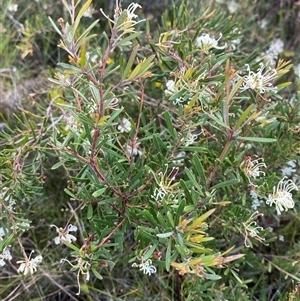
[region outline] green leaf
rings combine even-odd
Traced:
[[[172,123],[171,116],[169,112],[167,110],[163,115],[165,119],[166,123],[168,129],[170,134],[174,140],[177,140],[177,133],[173,124]]]
[[[149,211],[145,210],[143,210],[142,214],[146,220],[150,222],[152,225],[152,226],[156,227],[157,226],[157,222],[153,216]]]
[[[170,270],[171,260],[171,253],[172,241],[170,240],[169,239],[167,248],[166,253],[166,264],[165,262],[166,270],[168,271]]]
[[[89,204],[88,206],[87,215],[87,219],[90,220],[93,216],[93,208],[92,204]]]
[[[151,56],[146,59],[146,60],[139,63],[138,64],[131,73],[128,79],[132,79],[136,77],[144,74],[144,73],[154,64],[150,62],[154,59],[155,55],[151,55]]]
[[[194,154],[192,159],[192,163],[193,163],[196,170],[195,170],[200,177],[203,183],[203,186],[206,186],[206,178],[204,169],[202,164],[198,156],[196,155],[198,154]]]
[[[98,190],[93,193],[92,196],[96,198],[103,194],[103,193],[106,189],[107,188],[102,188]]]
[[[255,104],[251,104],[242,114],[239,119],[237,123],[235,128],[237,129],[235,130],[239,129],[239,128],[243,123],[252,110],[254,108]]]
[[[186,182],[181,179],[180,180],[180,185],[183,189],[184,191],[184,195],[186,199],[188,202],[189,203],[193,204],[194,203],[192,197],[188,188],[186,184]],[[178,224],[178,223],[179,222],[175,223]]]
[[[61,160],[52,166],[51,169],[53,170],[57,169],[61,166],[65,164],[66,161],[67,163],[68,159],[69,158],[65,158]]]
[[[188,248],[184,247],[186,246],[175,245],[176,250],[177,250],[182,257],[185,258],[188,256],[189,252]]]
[[[195,188],[197,188],[198,191],[202,193],[202,189],[195,178],[194,174],[187,168],[185,168],[185,173],[188,177],[192,183]]]
[[[236,279],[240,284],[245,284],[243,282],[238,275],[234,270],[230,269],[230,271]]]
[[[173,235],[174,233],[174,231],[169,232],[164,233],[156,234],[157,237],[162,238],[167,238]]]
[[[81,42],[81,40],[87,36],[87,35],[91,30],[99,21],[101,19],[98,19],[92,23],[81,35],[77,40],[77,49],[80,46]],[[98,35],[94,34],[92,35],[85,39],[87,40],[85,41],[89,40],[89,39],[97,36]]]
[[[152,246],[143,256],[143,260],[145,261],[150,258],[157,247],[158,245],[158,241],[155,241]]]
[[[77,199],[77,197],[70,191],[66,188],[64,190],[65,194],[66,193],[70,196],[75,199]]]
[[[93,273],[96,277],[97,278],[100,280],[104,279],[103,278],[99,272],[92,266],[91,270],[92,270]]]
[[[185,203],[185,199],[181,199],[178,208],[177,206],[176,214],[174,219],[174,223],[176,226],[180,223],[179,222],[180,217],[184,210],[186,202]]]
[[[251,141],[255,142],[268,143],[272,143],[277,141],[277,139],[273,138],[256,137],[242,137],[241,136],[237,137],[238,140]]]
[[[138,48],[139,50],[139,45],[136,45],[133,49],[131,54],[128,60],[128,62],[122,75],[122,79],[125,79],[127,76],[130,70],[131,69],[137,54]]]
[[[51,24],[58,34],[62,37],[63,37],[63,34],[62,33],[56,25],[55,23],[50,16],[48,18]]]
[[[228,100],[231,100],[232,99],[234,95],[237,91],[243,82],[244,79],[242,77],[233,87],[231,91],[230,92],[229,97],[228,95]]]
[[[79,25],[81,19],[84,13],[85,13],[92,2],[92,0],[86,0],[86,2],[85,2],[80,10],[77,15],[74,23],[72,27],[72,31],[73,37],[74,39],[76,32],[77,34],[77,28]]]
[[[290,86],[292,83],[293,82],[285,82],[283,83],[276,86],[276,87],[280,89]]]
[[[218,116],[218,117],[211,114],[208,114],[209,117],[214,120],[217,124],[226,129],[230,129],[229,126],[226,125],[223,121],[221,116]],[[217,128],[213,123],[212,126],[216,127]]]
[[[214,274],[204,274],[204,278],[210,280],[217,280],[222,279],[222,277],[218,275]]]
[[[115,47],[125,46],[129,44],[128,43],[126,43],[136,38],[142,34],[142,32],[136,32],[122,39],[115,44]]]
[[[228,186],[237,184],[238,182],[239,184],[239,180],[234,178],[235,179],[230,179],[230,180],[219,183],[211,187],[210,190],[218,189],[219,188]]]
[[[173,216],[171,212],[169,210],[167,213],[167,218],[169,222],[169,224],[173,229],[175,226]]]

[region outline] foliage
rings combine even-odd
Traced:
[[[0,262],[5,280],[13,276],[16,282],[8,286],[2,286],[0,291],[7,301],[20,296],[13,289],[21,280],[31,286],[34,280],[37,289],[33,292],[26,290],[23,300],[39,300],[45,296],[51,301],[53,287],[70,300],[104,298],[116,300],[171,300],[272,300],[297,300],[299,293],[299,240],[299,146],[300,96],[298,79],[287,81],[292,64],[280,56],[280,41],[276,40],[264,53],[252,48],[243,39],[241,20],[225,13],[217,4],[202,5],[187,0],[165,12],[158,30],[152,32],[149,19],[141,20],[137,15],[141,6],[132,2],[126,9],[117,3],[112,14],[100,8],[101,21],[92,19],[92,0],[78,2],[62,0],[63,14],[58,20],[50,17],[49,23],[59,37],[58,48],[65,53],[49,80],[52,85],[48,93],[49,103],[38,102],[33,110],[20,109],[14,125],[3,123],[0,133],[0,195],[1,199]],[[37,32],[28,25],[18,46],[22,58],[28,56]],[[116,282],[122,270],[122,285]],[[137,291],[129,282],[139,283]],[[146,274],[142,280],[138,280],[140,274]]]

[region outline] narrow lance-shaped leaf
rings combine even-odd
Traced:
[[[86,60],[86,39],[83,39],[81,46],[80,57],[80,66],[83,67],[85,66]]]
[[[93,34],[87,38],[88,37],[86,37],[93,27],[95,27],[99,21],[99,19],[95,20],[81,35],[77,40],[77,48],[78,46],[85,37],[87,41],[89,39],[92,37],[96,37],[97,35],[98,34]]]
[[[206,220],[211,214],[213,214],[216,209],[215,207],[214,209],[212,209],[208,211],[195,220],[188,228],[190,229],[199,228],[197,227],[201,226],[202,222]]]
[[[122,75],[122,79],[125,79],[127,76],[129,72],[132,67],[134,61],[136,57],[139,47],[139,45],[136,45],[133,49],[128,61],[128,62]]]
[[[85,13],[92,2],[92,0],[87,0],[86,3],[84,3],[82,7],[78,13],[74,23],[72,27],[72,31],[73,37],[74,39],[76,32],[77,34],[77,28],[79,25],[81,19],[84,13]]]
[[[254,106],[254,104],[251,104],[242,114],[239,119],[237,123],[235,128],[238,129],[243,123],[252,110]]]
[[[242,137],[241,136],[237,137],[238,140],[242,140],[249,141],[265,143],[272,143],[277,141],[277,139],[273,138],[256,137]]]
[[[148,69],[150,69],[153,64],[154,63],[151,63],[155,56],[153,55],[152,55],[144,61],[140,62],[135,68],[130,75],[128,79],[132,79],[137,76],[144,74]]]
[[[166,264],[165,262],[166,270],[168,271],[170,270],[171,260],[171,255],[172,241],[170,240],[169,239],[167,248],[166,253]]]

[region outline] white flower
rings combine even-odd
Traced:
[[[251,185],[256,186],[251,182],[250,178],[254,178],[255,179],[260,176],[261,173],[264,177],[265,173],[259,169],[262,168],[266,168],[266,166],[264,162],[263,164],[264,159],[262,158],[255,159],[251,161],[251,159],[249,156],[247,159],[242,162],[240,166],[243,171],[247,177]],[[263,162],[258,162],[261,161]]]
[[[270,65],[274,66],[276,63],[278,56],[284,49],[284,44],[282,40],[278,38],[271,43],[270,47],[266,52],[262,53],[261,57],[263,57],[264,61],[268,62]]]
[[[182,151],[180,151],[176,156],[173,161],[175,165],[176,164],[179,164],[184,161],[185,155],[186,157],[186,152]]]
[[[20,266],[17,271],[20,273],[23,273],[23,275],[27,275],[30,271],[30,274],[32,274],[37,271],[37,267],[39,263],[41,263],[43,259],[41,255],[39,255],[32,259],[30,259],[30,255],[25,261],[17,261],[18,265],[20,262]],[[33,254],[33,251],[32,252]]]
[[[130,20],[131,20],[138,17],[138,16],[134,14],[134,11],[138,8],[142,8],[139,4],[135,3],[131,3],[126,10],[127,11],[127,15]]]
[[[273,194],[269,194],[268,199],[265,203],[271,206],[275,204],[278,216],[279,215],[281,215],[281,212],[294,208],[294,203],[291,192],[290,191],[294,190],[298,190],[298,188],[293,181],[294,180],[288,179],[290,180],[284,180],[288,177],[284,176],[282,179],[278,184],[279,185],[273,187]]]
[[[259,206],[261,205],[261,201],[258,198],[258,197],[257,193],[253,190],[251,190],[250,195],[252,198],[252,203],[251,208],[256,211]]]
[[[173,102],[174,105],[181,104],[183,101],[184,103],[184,98],[182,97],[178,97],[180,98],[176,98]]]
[[[137,155],[142,156],[143,154],[143,153],[139,148],[140,143],[138,142],[135,143],[130,141],[130,142],[127,143],[125,147],[126,149],[126,153],[127,151],[128,155],[132,156],[136,156]]]
[[[267,118],[268,112],[264,115],[262,115],[256,118],[256,121],[260,123],[260,125],[258,126],[263,127],[267,125],[276,121],[277,121],[277,118],[275,117],[273,117],[269,119]]]
[[[0,266],[4,266],[6,264],[4,260],[6,260],[10,261],[12,258],[12,257],[9,250],[6,247],[4,248],[2,253],[0,253]]]
[[[201,132],[197,134],[193,134],[190,132],[188,132],[187,137],[180,140],[183,141],[184,141],[184,145],[187,146],[194,144],[198,136],[202,134],[202,132]]]
[[[277,39],[272,42],[268,51],[270,53],[276,54],[277,55],[281,53],[282,51],[283,53],[284,47],[284,42],[280,39],[279,38]]]
[[[267,21],[269,20],[263,19],[262,20],[258,22],[258,23],[262,29],[265,29],[267,26],[269,22]]]
[[[90,270],[92,266],[92,260],[93,254],[88,254],[90,255],[85,254],[87,255],[83,258],[77,255],[73,255],[73,257],[76,257],[77,264],[72,264],[69,260],[65,259],[61,259],[61,263],[65,262],[65,261],[69,263],[72,267],[71,271],[78,270],[77,275],[78,291],[76,294],[76,295],[80,295],[80,283],[79,278],[80,274],[85,275],[85,280],[88,281],[89,281],[90,277]]]
[[[227,47],[227,43],[223,46],[222,47],[218,46],[218,41],[222,38],[222,34],[220,32],[220,36],[218,40],[215,39],[210,37],[209,34],[204,34],[196,39],[196,46],[202,51],[207,54],[209,51],[209,50],[213,48],[218,49],[223,49]]]
[[[172,183],[176,178],[176,176],[179,170],[177,167],[173,167],[170,173],[167,176],[166,174],[168,170],[168,166],[166,163],[166,169],[164,173],[159,171],[158,175],[160,179],[161,180],[158,180],[156,175],[152,170],[148,171],[153,174],[158,187],[155,188],[153,193],[154,194],[150,196],[157,201],[159,201],[168,195],[171,198],[175,195],[172,193],[174,189],[178,184],[178,182]]]
[[[283,235],[279,235],[278,238],[279,240],[283,242],[284,240],[284,236]]]
[[[294,71],[295,74],[298,79],[300,79],[300,63],[297,65],[296,65],[293,67]]]
[[[166,84],[165,94],[167,95],[171,95],[175,93],[176,92],[175,88],[175,84],[174,80],[168,80]]]
[[[270,91],[277,92],[277,87],[274,87],[272,83],[271,83],[277,76],[277,71],[274,69],[270,68],[263,73],[265,67],[263,63],[260,63],[260,68],[257,69],[257,73],[251,71],[249,65],[247,64],[248,75],[244,76],[243,78],[244,80],[242,86],[239,88],[243,91],[250,89],[252,89],[262,94],[263,93]]]
[[[0,241],[2,241],[4,236],[6,235],[7,231],[7,229],[2,227],[0,229]]]
[[[265,240],[265,238],[259,236],[259,232],[263,230],[264,230],[263,227],[257,225],[257,223],[255,220],[257,217],[262,216],[264,215],[260,213],[259,214],[256,210],[247,220],[247,221],[242,223],[243,227],[244,225],[245,233],[245,238],[244,243],[246,247],[248,247],[252,246],[251,242],[248,238],[248,235],[253,238],[254,238],[260,242],[264,242]]]
[[[230,13],[231,14],[235,13],[238,8],[239,8],[239,4],[234,1],[231,1],[227,2],[227,7]]]
[[[288,176],[293,175],[291,174],[296,172],[295,166],[296,168],[296,160],[291,160],[287,162],[287,164],[288,166],[283,168],[282,171],[282,175],[284,176]]]
[[[85,12],[84,11],[83,17],[92,18],[93,18],[92,14],[94,13],[94,8],[90,5]]]
[[[23,223],[16,223],[15,225],[11,226],[11,229],[14,230],[20,230],[24,232],[30,228],[30,224],[25,222],[21,222]]]
[[[55,244],[60,244],[61,242],[65,242],[72,243],[72,242],[77,240],[76,237],[71,234],[68,233],[71,232],[75,232],[77,231],[77,227],[71,224],[66,228],[59,228],[55,225],[50,225],[50,227],[55,227],[58,234],[58,235],[54,240]]]
[[[151,276],[149,275],[156,273],[157,271],[156,267],[152,265],[152,260],[150,259],[146,260],[146,261],[139,264],[134,263],[133,262],[132,267],[139,267],[139,270],[143,272],[146,276],[147,275]]]
[[[118,125],[117,129],[121,132],[123,133],[124,132],[130,132],[131,130],[131,125],[130,121],[126,118],[125,117],[121,120],[123,121]]]
[[[8,9],[9,12],[16,12],[18,9],[18,4],[10,4],[7,9]]]

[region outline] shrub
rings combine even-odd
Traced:
[[[62,288],[42,265],[51,264],[55,276],[58,265],[76,275],[78,289],[76,293],[96,296],[101,285],[95,279],[104,281],[111,268],[125,271],[124,280],[138,273],[147,275],[156,283],[165,277],[167,281],[161,284],[166,294],[176,300],[249,300],[253,298],[266,299],[268,295],[277,295],[280,300],[296,298],[297,289],[278,287],[280,276],[299,281],[299,256],[296,230],[299,226],[297,194],[299,179],[299,92],[287,97],[284,89],[291,84],[283,79],[291,67],[291,63],[280,58],[280,41],[275,41],[266,53],[245,53],[239,26],[226,14],[212,6],[197,5],[187,1],[163,15],[160,33],[150,33],[148,20],[140,20],[137,15],[140,5],[132,3],[125,9],[117,5],[112,16],[101,10],[109,29],[102,32],[97,19],[85,28],[81,25],[84,18],[91,16],[91,0],[81,4],[63,2],[68,17],[49,21],[60,37],[59,47],[67,53],[69,62],[59,62],[54,76],[48,79],[53,83],[50,102],[47,107],[37,106],[37,114],[24,112],[18,116],[19,125],[15,128],[6,127],[1,132],[1,193],[2,219],[6,224],[0,228],[0,264],[5,268],[9,261],[18,265],[17,272],[26,276],[38,273],[52,280],[52,285]],[[60,201],[69,206],[70,212],[63,211],[56,224],[55,208]],[[37,239],[33,230],[37,231],[41,217],[38,210],[45,214],[45,224]],[[290,241],[290,256],[280,250],[284,239]],[[273,252],[285,259],[284,266],[272,259]],[[17,246],[21,251],[24,260],[14,260]],[[285,217],[292,221],[276,232],[277,225],[287,221]],[[38,255],[32,255],[32,245],[39,245]],[[64,288],[65,293],[75,299],[74,291]],[[28,220],[30,209],[36,220]],[[126,263],[116,257],[121,253]],[[274,283],[268,290],[265,282]],[[44,287],[41,277],[39,287]]]

